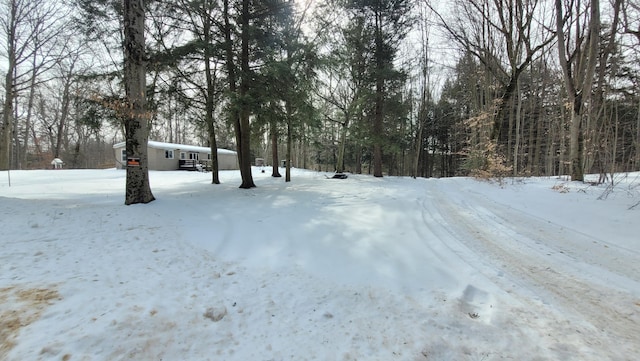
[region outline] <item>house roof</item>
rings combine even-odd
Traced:
[[[209,147],[205,147],[172,143],[160,142],[156,141],[148,140],[148,147],[150,148],[168,150],[176,150],[192,152],[205,153],[210,154],[211,152]],[[231,154],[236,155],[237,153],[231,150],[218,148],[217,151],[218,154]],[[113,148],[121,148],[125,146],[126,142],[121,142],[113,145]]]

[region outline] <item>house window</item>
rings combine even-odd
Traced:
[[[186,153],[184,152],[180,152],[180,159],[182,160],[186,159]]]
[[[174,151],[172,150],[165,150],[165,158],[168,159],[174,159]]]
[[[122,149],[121,152],[121,160],[122,162],[126,162],[127,160],[127,156],[126,149]]]
[[[207,159],[210,160],[211,160],[211,154],[209,154],[211,153],[207,154]]]
[[[189,153],[189,159],[196,160],[200,159],[199,158],[199,153]]]

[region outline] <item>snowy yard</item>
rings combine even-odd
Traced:
[[[637,360],[640,354],[640,206],[628,209],[640,200],[640,173],[627,176],[605,200],[597,200],[607,187],[572,183],[555,178],[526,179],[500,186],[464,178],[438,179],[382,178],[352,175],[346,180],[326,179],[324,173],[296,170],[289,184],[254,169],[255,189],[241,191],[238,171],[221,172],[222,186],[210,185],[210,174],[194,172],[151,172],[151,186],[157,200],[147,205],[124,206],[124,170],[67,170],[11,171],[11,188],[5,171],[0,174],[0,360],[473,360]]]

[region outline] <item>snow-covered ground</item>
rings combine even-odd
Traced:
[[[554,178],[508,180],[504,186],[462,178],[445,179],[377,178],[353,175],[345,180],[327,179],[324,173],[295,170],[290,184],[254,169],[255,189],[241,190],[238,172],[221,172],[222,185],[210,185],[210,174],[194,172],[151,172],[151,185],[157,200],[147,205],[124,206],[124,170],[69,170],[11,171],[11,188],[4,171],[0,175],[0,360],[511,360],[637,360],[640,354],[640,206],[629,209],[640,200],[640,173],[627,176],[601,201],[607,187],[573,183]]]

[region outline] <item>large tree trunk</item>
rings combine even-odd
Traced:
[[[254,187],[251,173],[249,147],[250,142],[249,119],[249,113],[243,95],[248,92],[248,79],[247,79],[249,67],[248,62],[249,58],[248,49],[249,34],[248,36],[249,15],[248,0],[243,0],[242,23],[242,33],[241,40],[242,44],[241,63],[241,83],[239,92],[236,85],[236,71],[234,60],[229,9],[229,0],[224,0],[223,7],[226,64],[228,76],[229,90],[232,97],[232,105],[230,115],[235,131],[238,161],[242,180],[241,188],[250,188]]]
[[[122,110],[125,124],[127,162],[126,189],[125,204],[148,203],[155,199],[150,188],[148,170],[148,156],[147,151],[149,114],[146,109],[145,50],[144,25],[145,17],[144,0],[124,0],[124,76],[126,95],[125,109]]]
[[[249,20],[250,16],[249,7],[249,0],[242,0],[241,28],[241,55],[240,59],[241,75],[238,100],[239,100],[239,116],[236,125],[236,136],[238,143],[239,164],[242,181],[240,188],[247,189],[255,187],[252,177],[250,150],[250,114],[249,103],[247,99],[250,85],[249,48],[250,35]]]
[[[219,173],[219,163],[217,153],[217,142],[215,134],[215,131],[211,130],[209,132],[209,138],[211,153],[211,158],[212,180],[212,184],[220,184]],[[213,127],[212,123],[209,127]]]
[[[349,120],[347,114],[346,116],[345,122],[341,124],[340,144],[339,147],[337,163],[336,172],[339,173],[343,173],[345,170],[344,162],[346,143],[346,138]]]
[[[570,126],[570,139],[569,152],[570,170],[571,180],[578,181],[584,181],[584,175],[583,166],[584,162],[582,126],[582,111],[575,108],[577,107],[581,108],[578,100],[574,100],[572,103],[573,109],[571,113]]]

